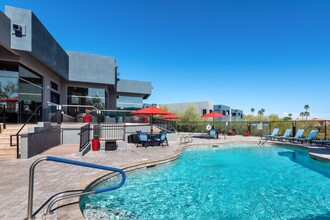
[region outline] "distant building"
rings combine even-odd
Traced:
[[[231,107],[224,105],[214,105],[214,111],[224,115],[226,116],[222,118],[215,118],[215,120],[220,121],[240,121],[244,120],[244,118],[243,111],[238,109],[232,109]]]
[[[207,113],[209,113],[213,111],[213,103],[209,101],[202,101],[198,102],[190,102],[180,103],[162,104],[167,106],[169,111],[173,112],[174,111],[184,111],[190,106],[194,106],[196,109],[199,115],[201,116]]]
[[[167,106],[169,111],[184,111],[190,106],[194,106],[196,109],[199,115],[201,116],[207,113],[214,111],[224,115],[226,116],[222,118],[215,118],[215,120],[220,121],[240,121],[244,120],[244,118],[243,111],[238,109],[234,109],[229,106],[223,105],[213,105],[213,102],[209,101],[202,101],[198,102],[191,102],[179,103],[161,104]]]

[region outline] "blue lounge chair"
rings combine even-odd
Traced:
[[[279,141],[283,139],[284,138],[285,138],[289,137],[290,133],[291,133],[292,129],[286,129],[283,135],[281,136],[276,136],[272,139],[276,140],[277,139]]]
[[[306,142],[312,143],[310,142],[314,139],[315,139],[316,136],[318,132],[318,130],[311,130],[308,136],[306,137],[308,138],[298,138],[293,140],[293,142],[295,141],[303,143]]]
[[[267,132],[266,135],[263,137],[261,137],[262,141],[264,138],[267,142],[268,139],[273,140],[271,139],[275,138],[275,135],[276,137],[280,129],[278,128],[274,128],[271,134],[269,136]]]
[[[292,142],[297,139],[302,137],[303,133],[304,133],[304,129],[300,129],[295,133],[297,134],[293,137],[288,137],[280,139],[284,141],[286,141],[287,140],[291,142]]]

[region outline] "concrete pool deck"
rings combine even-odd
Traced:
[[[184,133],[181,132],[176,142],[169,142],[170,146],[159,147],[159,146],[145,148],[145,147],[136,148],[135,144],[128,144],[126,148],[109,151],[100,150],[95,152],[91,151],[83,157],[78,157],[76,153],[79,145],[63,145],[52,148],[42,154],[29,159],[4,159],[0,160],[1,169],[0,172],[0,219],[23,219],[27,217],[28,189],[29,170],[31,165],[36,159],[49,155],[80,161],[127,169],[133,169],[142,164],[140,167],[146,166],[160,162],[165,162],[177,158],[180,154],[182,149],[187,146],[210,145],[217,145],[224,146],[230,144],[258,144],[261,137],[229,136],[225,139],[221,136],[220,139],[211,139],[194,137],[192,143],[184,144],[180,144],[180,138]],[[42,205],[48,198],[56,193],[68,190],[79,189],[84,189],[89,183],[108,172],[87,168],[52,162],[44,161],[39,164],[35,171],[35,176],[33,209],[34,211]],[[309,149],[311,157],[330,162],[330,150],[323,147],[312,146],[306,145],[294,145],[296,146]],[[76,205],[60,209],[57,215],[59,219],[83,219],[78,206]],[[286,145],[291,145],[285,142],[273,142],[266,142],[265,146],[269,146],[273,143],[280,143]],[[41,219],[41,213],[36,218]]]

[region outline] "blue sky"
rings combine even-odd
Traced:
[[[283,117],[283,113],[292,113],[295,119],[304,109],[304,105],[309,104],[311,117],[316,117],[330,119],[330,95],[329,91],[330,73],[330,0],[204,0],[93,0],[70,0],[2,0],[0,4],[1,10],[4,11],[4,5],[8,5],[32,10],[64,49],[116,57],[121,78],[147,81],[151,81],[153,86],[152,94],[146,102],[159,104],[168,103],[202,101],[210,100],[215,104],[225,104],[249,114],[252,107],[257,111],[264,107],[266,115],[273,113]]]

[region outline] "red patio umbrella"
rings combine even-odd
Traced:
[[[166,115],[163,117],[161,118],[164,119],[180,119],[180,117],[173,114],[170,114]]]
[[[132,113],[132,114],[149,115],[151,116],[150,124],[151,126],[151,133],[153,133],[152,121],[153,115],[165,115],[172,114],[164,110],[153,106],[148,106],[150,107],[140,109],[133,112]]]
[[[206,114],[205,113],[202,117],[201,115],[201,118],[213,118],[213,129],[214,127],[214,118],[220,118],[225,117],[225,115],[218,113],[214,111],[213,112]]]

